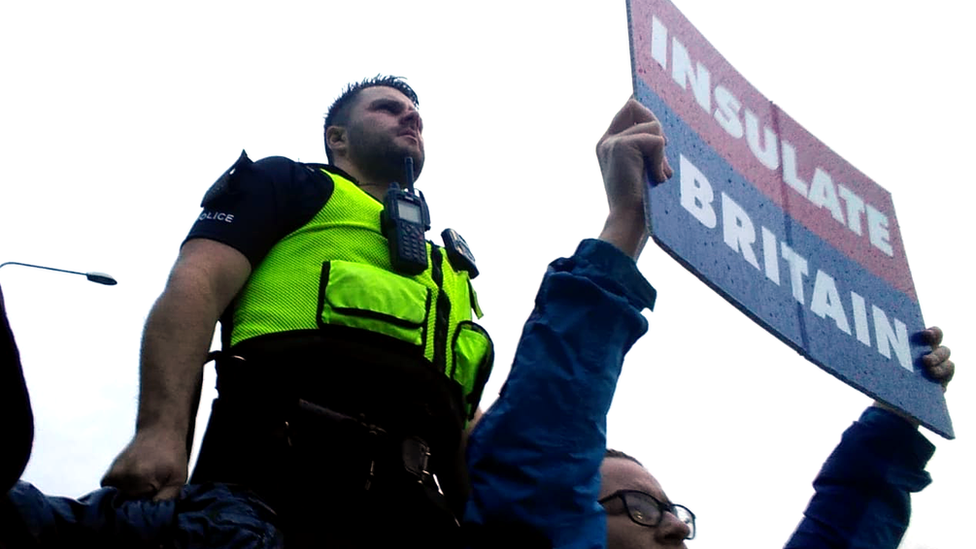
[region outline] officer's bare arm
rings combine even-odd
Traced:
[[[218,318],[244,284],[250,273],[250,264],[244,255],[229,246],[211,240],[193,239],[183,246],[164,291],[152,308],[144,331],[141,360],[139,405],[136,434],[129,446],[118,456],[103,480],[103,484],[116,486],[129,496],[165,499],[175,497],[186,478],[186,440],[202,372]]]
[[[144,333],[141,362],[141,388],[137,428],[161,427],[185,432],[195,411],[191,409],[204,362],[209,351],[217,320],[243,285],[250,273],[250,265],[245,256],[235,249],[221,243],[204,239],[194,239],[184,245],[163,293],[155,304],[148,319]]]

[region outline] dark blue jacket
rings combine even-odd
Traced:
[[[251,493],[225,485],[187,485],[176,500],[157,502],[146,500],[123,501],[115,488],[103,488],[78,499],[46,496],[29,483],[19,481],[0,503],[0,546],[21,549],[67,547],[96,547],[100,549],[279,549],[283,547],[282,537],[275,525],[275,514]]]
[[[890,412],[872,406],[862,414],[859,420],[846,430],[840,443],[827,460],[814,482],[815,493],[804,514],[804,518],[786,546],[790,549],[810,548],[893,549],[899,545],[908,525],[910,517],[910,493],[920,491],[932,481],[924,468],[936,448],[905,420]]]

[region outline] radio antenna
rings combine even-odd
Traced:
[[[413,158],[408,154],[404,159],[404,178],[406,187],[409,192],[413,193],[414,181],[414,162]]]

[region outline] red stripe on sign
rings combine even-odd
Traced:
[[[631,31],[635,73],[708,144],[761,192],[809,230],[898,290],[917,300],[890,194],[824,144],[766,98],[732,67],[668,0],[631,0]]]

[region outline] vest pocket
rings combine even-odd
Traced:
[[[431,291],[425,285],[371,265],[336,260],[323,263],[319,292],[319,311],[318,318],[320,326],[337,325],[366,330],[390,336],[414,345],[423,346],[431,301]]]
[[[493,366],[493,344],[486,330],[476,323],[469,321],[463,321],[458,324],[452,347],[454,361],[450,376],[462,386],[465,397],[465,402],[468,419],[472,418],[480,400],[485,386]]]

